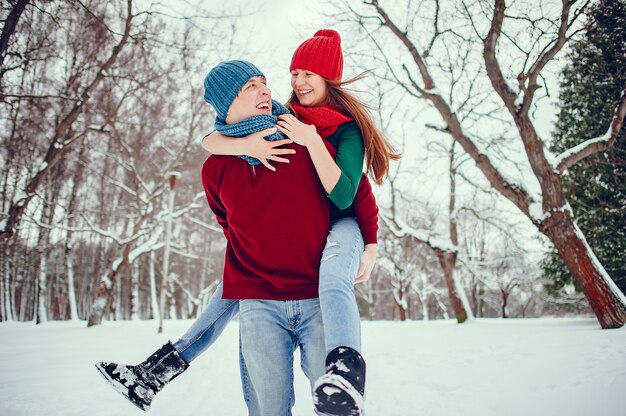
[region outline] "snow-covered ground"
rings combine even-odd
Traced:
[[[368,362],[367,416],[373,416],[475,416],[529,415],[562,416],[626,416],[626,328],[602,331],[593,319],[539,319],[535,320],[480,320],[462,325],[449,321],[423,322],[363,322],[364,355]],[[0,416],[82,416],[139,415],[143,413],[128,403],[102,380],[94,367],[95,361],[106,360],[132,363],[143,359],[167,339],[174,339],[183,333],[191,321],[167,321],[164,335],[156,333],[157,323],[153,321],[106,322],[100,327],[86,328],[84,322],[53,322],[37,326],[32,323],[0,323]],[[237,324],[233,322],[213,348],[195,361],[190,369],[162,391],[155,400],[149,414],[184,416],[230,416],[247,415],[240,388],[237,361]],[[298,367],[296,371],[296,404],[293,415],[313,415],[308,385]]]

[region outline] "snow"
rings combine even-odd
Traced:
[[[558,172],[558,167],[561,162],[566,159],[575,154],[579,153],[586,148],[595,143],[602,142],[607,142],[611,139],[612,130],[611,125],[608,130],[602,135],[598,137],[590,139],[579,144],[565,151],[556,157],[553,162],[553,168]]]
[[[540,201],[535,200],[529,204],[529,213],[531,217],[532,218],[538,223],[539,223],[545,219],[549,214],[543,211],[542,202]]]
[[[595,319],[543,319],[521,320],[479,319],[460,326],[453,321],[363,322],[363,354],[368,364],[366,414],[385,416],[446,416],[457,414],[472,416],[582,415],[623,416],[626,403],[626,328],[602,331]],[[103,381],[93,364],[102,360],[130,363],[140,362],[169,339],[176,339],[192,324],[190,320],[166,321],[164,334],[157,334],[158,321],[105,322],[100,326],[87,328],[84,321],[49,322],[41,325],[12,322],[0,323],[0,353],[0,416],[82,416],[143,415]],[[238,367],[237,322],[228,326],[222,337],[183,374],[156,396],[150,412],[152,416],[204,414],[214,416],[247,415],[241,392]],[[296,401],[294,416],[313,415],[308,384],[296,364]]]

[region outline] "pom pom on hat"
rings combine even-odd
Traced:
[[[218,121],[225,123],[227,113],[232,103],[245,83],[254,76],[265,76],[256,66],[249,62],[241,60],[233,60],[231,61],[223,61],[213,68],[206,76],[204,80],[204,97],[205,101],[213,106],[216,112]]]
[[[341,37],[337,31],[330,29],[321,29],[316,32],[313,37],[304,41],[295,51],[291,61],[290,70],[299,69],[310,71],[315,73],[329,80],[339,80],[342,78],[343,66],[343,58],[341,46]]]

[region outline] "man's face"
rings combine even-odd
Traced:
[[[228,111],[226,119],[227,124],[235,123],[256,115],[266,114],[271,115],[272,111],[271,96],[271,92],[267,86],[265,78],[261,76],[256,76],[249,79],[241,89],[237,96],[233,101]]]

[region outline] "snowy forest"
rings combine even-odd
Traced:
[[[318,15],[293,35],[296,45],[322,26],[341,32],[347,70],[354,75],[368,70],[368,77],[354,86],[401,155],[383,186],[374,188],[380,210],[378,259],[370,280],[354,286],[363,320],[465,320],[481,317],[519,318],[582,315],[594,316],[602,328],[621,328],[626,321],[626,143],[623,125],[626,109],[626,0],[416,0],[412,1],[340,0],[322,4]],[[214,64],[225,59],[247,59],[262,67],[272,59],[245,48],[251,33],[260,28],[255,9],[222,8],[185,1],[8,0],[2,3],[2,30],[0,42],[0,321],[84,320],[89,327],[106,320],[187,319],[197,316],[221,279],[225,238],[208,207],[200,180],[200,169],[207,156],[199,142],[213,127],[214,113],[202,99],[202,78]],[[285,74],[290,61],[274,62]]]

